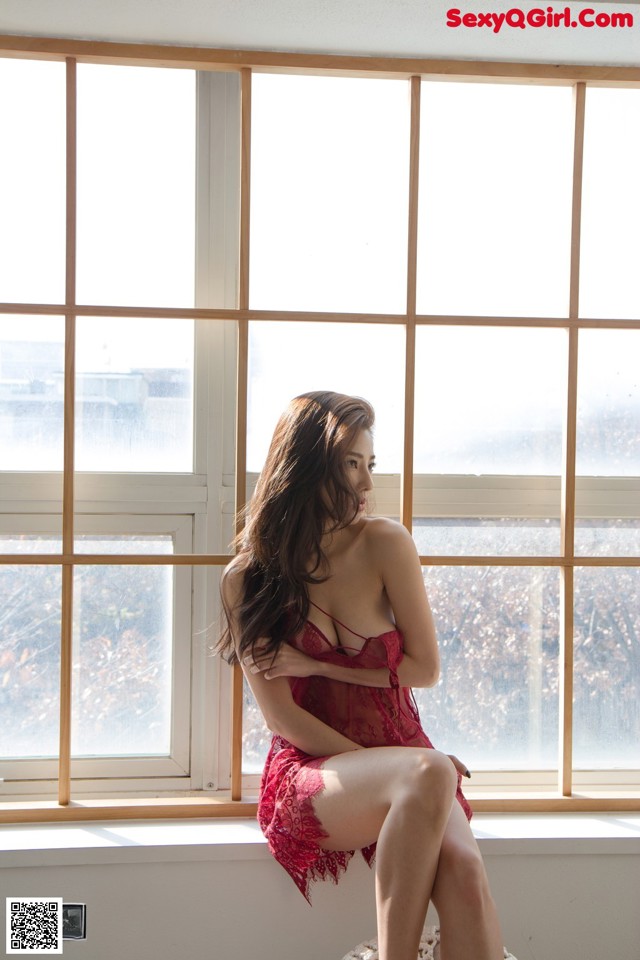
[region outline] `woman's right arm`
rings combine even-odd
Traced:
[[[262,674],[251,674],[244,664],[243,671],[268,727],[272,733],[279,735],[310,756],[328,756],[363,748],[297,705],[293,698],[289,681],[285,676],[266,680]],[[229,623],[231,634],[237,649],[238,627],[235,611],[241,599],[243,572],[230,566],[222,579],[222,589],[225,605],[229,613]]]

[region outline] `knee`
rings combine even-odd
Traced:
[[[405,778],[399,786],[403,798],[413,800],[420,804],[430,807],[434,805],[449,812],[457,787],[457,774],[450,759],[438,751],[430,749],[415,749],[409,753]]]
[[[431,785],[441,789],[453,798],[457,790],[458,778],[456,770],[450,758],[439,751],[431,749],[419,750],[416,761],[418,779],[424,779]]]

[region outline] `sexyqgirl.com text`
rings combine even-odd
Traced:
[[[548,5],[546,8],[533,8],[527,11],[515,7],[503,12],[463,12],[457,8],[448,9],[446,25],[453,28],[460,27],[474,28],[479,27],[488,27],[495,33],[499,33],[503,26],[516,29],[539,28],[632,28],[634,24],[632,12],[601,12],[596,14],[593,8],[582,8],[575,14],[568,5],[560,10]]]

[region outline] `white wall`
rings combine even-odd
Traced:
[[[165,862],[12,869],[1,871],[2,912],[5,896],[62,896],[66,902],[87,903],[88,939],[84,942],[65,941],[64,955],[81,960],[279,960],[340,960],[352,946],[375,933],[372,875],[362,861],[354,861],[340,885],[318,884],[313,894],[314,906],[309,907],[279,866],[263,858],[251,861]],[[502,920],[505,942],[519,960],[640,960],[640,921],[638,911],[640,870],[637,856],[489,856],[486,861]]]
[[[42,896],[87,903],[87,942],[65,941],[65,956],[86,960],[340,960],[349,949],[375,933],[373,874],[357,854],[339,885],[316,883],[310,908],[281,867],[270,856],[254,824],[237,825],[242,841],[222,842],[211,835],[226,830],[222,824],[189,823],[152,826],[110,823],[74,827],[4,828],[0,840],[5,849],[0,862],[0,934],[6,897]],[[568,817],[565,840],[551,835],[562,831],[561,818],[478,818],[476,828],[502,921],[505,942],[519,960],[640,960],[640,817]],[[503,819],[509,826],[498,836]]]

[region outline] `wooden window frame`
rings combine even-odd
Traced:
[[[404,449],[401,483],[401,520],[411,531],[413,495],[413,426],[416,328],[424,324],[476,326],[556,327],[566,330],[568,341],[567,398],[561,493],[561,549],[559,557],[422,557],[424,565],[550,566],[558,568],[563,578],[560,657],[561,691],[560,757],[557,789],[537,795],[497,796],[474,799],[474,809],[487,811],[640,810],[640,793],[630,790],[590,793],[575,791],[572,770],[573,622],[573,579],[575,566],[640,566],[640,557],[576,557],[574,547],[578,337],[581,329],[640,329],[640,320],[604,320],[579,317],[578,300],[582,162],[586,84],[640,87],[640,68],[505,63],[325,55],[286,54],[8,36],[0,36],[0,56],[66,61],[67,116],[66,279],[64,304],[1,303],[0,314],[65,316],[64,449],[62,520],[62,552],[58,555],[3,555],[0,563],[49,563],[62,568],[61,705],[57,803],[42,801],[0,806],[0,822],[255,815],[256,804],[242,799],[242,670],[233,670],[232,707],[231,785],[229,797],[83,801],[73,800],[71,784],[71,653],[74,568],[80,564],[161,564],[223,567],[229,555],[200,553],[150,557],[146,555],[82,555],[74,552],[74,414],[76,318],[80,317],[189,318],[234,324],[237,334],[235,506],[239,512],[247,498],[246,444],[249,322],[265,320],[388,323],[403,325],[406,333]],[[235,306],[191,308],[93,307],[76,303],[76,67],[78,63],[124,64],[240,73],[240,199],[237,301]],[[381,315],[252,310],[249,306],[250,226],[251,84],[252,70],[407,79],[411,93],[411,118],[406,312],[395,315]],[[416,311],[417,217],[421,83],[428,79],[557,84],[573,86],[575,107],[569,315],[555,318],[418,315]]]

